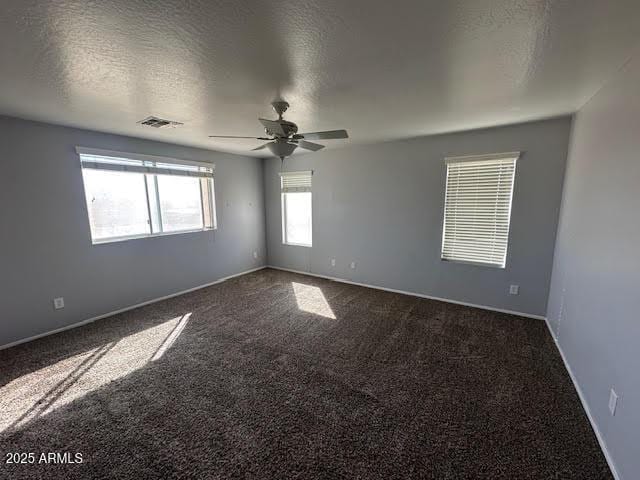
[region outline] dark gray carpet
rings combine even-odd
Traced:
[[[0,352],[1,478],[216,478],[509,479],[608,479],[612,478],[562,362],[543,322],[271,270],[264,270],[205,289],[119,315],[83,327]],[[82,453],[82,464],[38,463],[41,452]],[[6,465],[6,452],[35,452],[35,464]]]

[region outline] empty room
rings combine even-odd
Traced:
[[[219,479],[636,480],[640,478],[640,5],[637,0],[467,0],[386,2],[379,0],[158,0],[2,0],[0,10],[0,479]]]

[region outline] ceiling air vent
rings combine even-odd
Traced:
[[[159,118],[158,117],[150,116],[138,122],[139,124],[155,128],[166,128],[179,126],[184,124],[183,123]]]

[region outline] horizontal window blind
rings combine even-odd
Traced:
[[[511,206],[516,162],[520,154],[516,152],[507,154],[472,157],[447,158],[447,173],[442,251],[442,259],[481,264],[504,268],[507,253]]]
[[[161,175],[184,176],[203,178],[213,178],[214,164],[203,164],[194,162],[142,155],[126,154],[128,157],[124,157],[117,156],[117,152],[105,152],[104,154],[92,149],[85,149],[78,147],[77,151],[80,157],[82,169],[91,169]]]
[[[297,172],[281,172],[281,185],[282,193],[301,192],[311,192],[313,171],[299,171]]]

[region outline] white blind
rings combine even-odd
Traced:
[[[283,193],[298,192],[311,192],[313,171],[298,171],[296,172],[281,172],[281,188]]]
[[[516,162],[519,152],[505,154],[473,157],[447,158],[447,174],[442,252],[442,259],[488,265],[504,268],[507,254],[511,206]]]
[[[154,156],[95,150],[78,147],[76,149],[80,157],[82,168],[103,170],[133,172],[137,173],[180,176],[186,176],[202,178],[213,178],[214,165]]]

